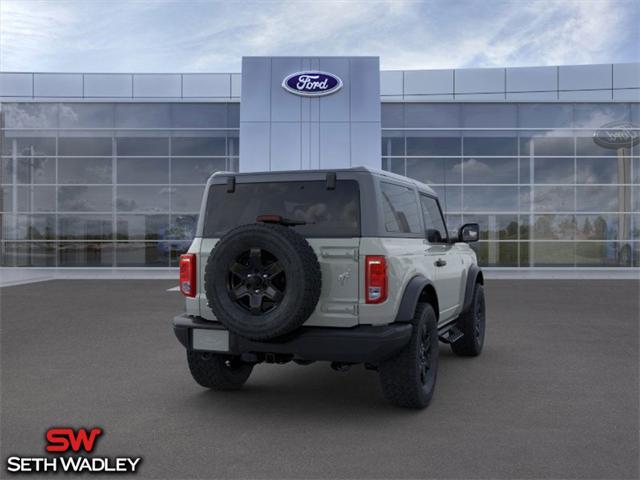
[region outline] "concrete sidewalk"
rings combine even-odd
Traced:
[[[14,286],[50,280],[59,280],[82,279],[88,280],[111,279],[127,280],[125,279],[151,280],[178,279],[178,268],[36,268],[2,267],[0,271],[0,287]],[[491,279],[570,280],[640,280],[640,269],[636,268],[506,268],[482,268],[486,278]]]

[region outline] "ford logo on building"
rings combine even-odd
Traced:
[[[595,143],[604,148],[613,149],[624,148],[628,148],[639,143],[640,139],[640,126],[627,122],[611,122],[606,124],[594,131],[593,138]]]
[[[304,96],[322,96],[331,94],[336,92],[342,88],[342,80],[337,76],[327,72],[317,71],[305,71],[303,72],[297,72],[287,76],[282,83],[283,88],[293,94]]]

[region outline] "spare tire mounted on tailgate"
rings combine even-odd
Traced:
[[[321,287],[321,271],[316,255],[304,237],[287,227],[276,224],[250,224],[235,228],[222,237],[210,254],[205,269],[205,291],[209,306],[217,318],[231,331],[244,337],[256,340],[264,340],[281,336],[294,330],[304,323],[313,312],[319,299]]]

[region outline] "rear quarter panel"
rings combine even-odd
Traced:
[[[406,286],[412,278],[419,274],[432,279],[432,274],[425,259],[425,247],[423,239],[417,238],[401,238],[380,237],[376,238],[361,238],[360,259],[361,277],[364,278],[365,259],[366,255],[385,255],[387,260],[388,288],[388,297],[386,301],[380,304],[365,304],[365,287],[363,281],[361,287],[360,300],[360,323],[376,325],[392,323],[395,319]]]

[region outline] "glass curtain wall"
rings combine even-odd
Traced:
[[[640,146],[629,143],[623,147],[605,148],[594,142],[594,133],[611,122],[633,129],[632,134],[639,135],[640,104],[534,104],[456,104],[384,103],[382,107],[382,168],[415,178],[430,185],[439,193],[449,228],[453,230],[467,222],[478,222],[481,228],[481,241],[473,246],[482,265],[496,267],[621,267],[640,266]]]
[[[2,266],[126,267],[175,266],[177,255],[186,249],[194,232],[204,183],[214,170],[238,170],[239,103],[3,103],[0,109],[0,241]],[[388,103],[382,104],[382,168],[427,182],[440,194],[450,230],[470,221],[481,224],[481,241],[474,245],[482,265],[504,267],[640,267],[640,144],[607,149],[594,142],[594,132],[612,122],[627,124],[636,129],[640,123],[639,103],[494,104],[484,103],[464,104]]]
[[[1,105],[2,133],[1,137],[0,199],[2,266],[73,267],[176,267],[178,255],[187,248],[194,233],[204,185],[210,175],[217,170],[238,170],[239,104],[137,103],[5,103]]]

